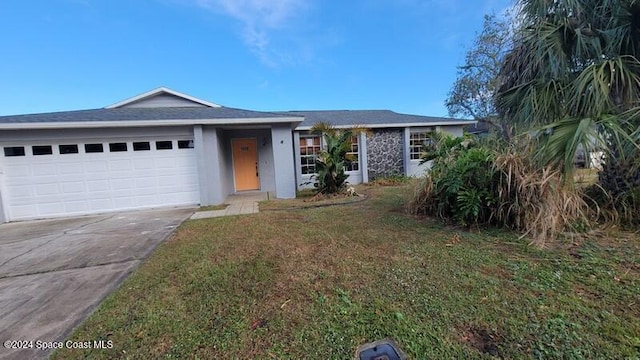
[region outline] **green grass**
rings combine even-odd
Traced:
[[[70,338],[82,341],[104,339],[114,341],[112,350],[64,350],[53,354],[55,359],[128,357],[132,358],[181,357],[192,358],[303,359],[351,359],[358,345],[387,337],[394,338],[411,358],[557,358],[571,359],[640,358],[640,277],[638,236],[626,233],[555,249],[539,250],[528,246],[513,233],[499,230],[468,232],[404,214],[402,208],[409,190],[403,187],[377,187],[369,189],[367,201],[344,205],[283,211],[263,211],[255,215],[217,218],[185,222],[168,242],[164,243]]]
[[[221,204],[219,205],[214,205],[206,206],[202,206],[197,209],[197,211],[208,211],[223,210],[225,209],[230,205],[226,204]]]
[[[337,194],[318,194],[314,189],[306,189],[297,192],[295,199],[274,199],[262,201],[258,204],[261,210],[296,210],[310,208],[349,204],[365,200],[365,197],[359,196],[349,196],[345,193]],[[359,195],[366,187],[364,186],[356,186],[356,191]]]

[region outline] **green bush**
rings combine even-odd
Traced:
[[[502,226],[519,231],[531,237],[533,242],[541,246],[547,241],[555,239],[565,230],[582,231],[588,228],[593,214],[577,189],[565,182],[561,172],[550,168],[537,166],[533,161],[528,147],[517,149],[490,143],[481,144],[469,138],[453,138],[435,133],[431,144],[425,147],[424,161],[434,161],[431,169],[416,190],[407,208],[411,213],[433,216],[465,226],[480,225],[493,225]]]
[[[464,226],[470,226],[476,224],[489,223],[492,219],[492,208],[497,203],[498,195],[493,185],[497,180],[497,174],[492,165],[494,161],[494,154],[488,148],[479,146],[468,138],[454,138],[436,133],[432,134],[433,145],[427,147],[422,162],[434,161],[430,171],[425,180],[430,183],[431,192],[430,197],[435,200],[430,205],[424,204],[417,211],[437,216],[443,219],[450,219]]]

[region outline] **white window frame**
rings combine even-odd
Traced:
[[[430,134],[434,130],[430,129],[418,129],[414,130],[411,130],[409,136],[409,159],[412,161],[421,161],[421,156],[424,152],[424,145],[431,141]],[[420,144],[415,144],[416,140],[420,142]],[[420,149],[417,152],[416,149]]]
[[[300,144],[299,148],[300,154],[300,161],[299,159],[301,174],[303,176],[311,176],[317,173],[315,172],[309,172],[305,173],[305,168],[313,168],[315,171],[315,156],[304,154],[302,149],[304,141],[304,147],[308,149],[317,147],[315,145],[307,146],[306,139],[319,138],[319,150],[326,150],[326,143],[324,136],[315,134],[300,134]],[[349,154],[354,155],[355,159],[352,163],[352,166],[355,165],[355,168],[347,166],[345,169],[345,173],[358,173],[360,170],[360,138],[357,134],[352,136],[351,149],[346,153]],[[302,162],[306,158],[314,158],[312,167],[309,163]]]
[[[355,159],[351,164],[351,165],[355,165],[355,169],[349,169],[349,166],[345,167],[345,172],[348,173],[354,173],[359,172],[360,168],[360,156],[359,158],[360,152],[359,154],[360,149],[359,136],[356,134],[351,136],[351,151],[347,151],[347,155],[354,155]],[[355,144],[353,141],[355,138]],[[355,152],[354,150],[355,147]]]
[[[318,152],[323,149],[324,145],[324,141],[322,136],[317,134],[300,134],[300,158],[301,174],[304,176],[310,176],[315,174],[315,162],[315,158]],[[312,141],[311,147],[307,145],[307,139],[315,139],[315,138],[319,139],[319,145],[315,145]],[[314,172],[306,172],[305,174],[305,169],[309,169],[312,168]],[[304,162],[304,159],[311,159],[312,163]],[[306,151],[303,154],[303,141],[304,143],[304,147]],[[311,155],[307,150],[312,149]]]

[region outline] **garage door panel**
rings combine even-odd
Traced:
[[[114,177],[114,176],[108,172],[106,171],[104,172],[90,173],[86,173],[84,174],[84,178],[88,181],[110,181],[108,180]]]
[[[135,188],[138,189],[155,189],[157,186],[157,182],[155,177],[137,177],[135,180]],[[144,175],[148,175],[148,172],[147,174]]]
[[[88,200],[89,211],[104,211],[113,208],[113,204],[110,198],[105,198],[99,199],[95,198],[97,199],[92,199]]]
[[[136,207],[133,196],[125,196],[127,197],[114,198],[112,199],[114,207],[117,209],[131,209]]]
[[[110,192],[109,192],[111,196],[112,199],[135,196],[135,192],[133,188],[128,189],[118,188],[112,188]]]
[[[139,159],[141,158],[134,159],[133,164],[134,171],[135,170],[147,170],[154,169],[155,167],[153,159],[153,157],[147,157]]]
[[[80,174],[63,174],[57,175],[53,181],[55,181],[59,183],[84,183],[84,177],[83,173],[78,173]]]
[[[143,196],[139,195],[135,197],[135,201],[138,206],[151,206],[155,204],[157,200],[156,196],[155,195],[151,195]]]
[[[107,180],[93,180],[89,181],[86,181],[86,184],[88,192],[95,193],[102,191],[108,191],[109,189],[109,181]]]
[[[90,210],[89,205],[88,207],[87,201],[73,201],[69,202],[65,202],[64,204],[64,208],[67,213],[82,213]]]
[[[109,167],[109,171],[114,172],[129,171],[133,170],[132,163],[132,161],[128,159],[122,159],[120,160],[111,160],[110,159],[108,169]]]
[[[16,164],[15,161],[5,161],[7,162],[4,164],[5,170],[3,170],[7,173],[11,173],[13,178],[14,177],[30,177],[31,175],[31,171],[29,166],[22,164]],[[5,160],[7,159],[6,157]]]
[[[45,164],[44,163],[40,163],[33,167],[32,168],[32,175],[35,177],[49,176],[56,175],[57,173],[57,166],[54,164],[49,163]]]
[[[180,180],[179,176],[175,175],[176,176],[161,176],[157,177],[157,182],[159,187],[161,187],[172,186],[180,181]]]
[[[64,202],[69,202],[86,201],[87,199],[86,192],[81,192],[83,193],[77,192],[79,193],[73,193],[61,194],[60,199]]]
[[[59,194],[60,191],[57,184],[37,184],[35,188],[37,197],[38,196],[55,195]]]
[[[115,193],[119,191],[134,189],[134,180],[130,178],[123,178],[121,179],[114,179],[110,180],[110,188],[115,191],[113,192]]]
[[[54,204],[62,202],[62,197],[57,194],[52,194],[54,195],[43,195],[37,196],[37,201],[36,205],[45,204]]]
[[[144,188],[136,187],[135,190],[135,194],[141,196],[150,196],[148,195],[155,196],[157,193],[157,187],[148,187]]]
[[[129,143],[127,152],[111,152],[106,144],[102,153],[86,153],[84,144],[97,142],[80,140],[74,141],[65,141],[66,144],[78,143],[79,154],[59,154],[58,144],[45,144],[52,146],[53,154],[36,156],[31,154],[31,144],[24,144],[26,156],[12,157],[4,157],[0,152],[0,162],[4,175],[4,185],[7,190],[8,216],[10,220],[100,212],[148,207],[195,204],[199,203],[199,191],[195,151],[176,148],[168,150],[156,150],[153,145],[149,151],[133,151],[131,143],[140,139],[124,139],[120,141]]]
[[[43,216],[50,216],[59,214],[61,211],[60,201],[55,201],[57,202],[45,203],[41,203],[37,205],[38,213]]]
[[[97,159],[93,161],[89,160],[88,161],[84,163],[85,171],[90,174],[101,173],[107,173],[109,169],[108,164],[105,160],[101,160]]]
[[[177,163],[176,159],[172,158],[163,158],[159,159],[156,159],[156,163],[155,164],[157,169],[172,169],[177,167]]]
[[[84,170],[84,169],[81,163],[76,162],[74,163],[60,163],[58,167],[59,171],[59,174],[64,175],[76,175],[83,174]]]
[[[33,214],[38,213],[36,205],[31,205],[33,204],[28,205],[14,204],[11,208],[11,213],[12,217],[17,219],[24,218],[28,218],[33,216]]]
[[[63,194],[73,194],[82,193],[86,192],[86,187],[84,182],[63,182],[61,185],[61,190]]]
[[[34,188],[30,185],[25,185],[23,183],[19,185],[8,184],[8,200],[16,200],[24,198],[29,199],[34,196]]]

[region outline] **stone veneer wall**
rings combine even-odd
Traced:
[[[371,134],[367,136],[368,175],[370,180],[375,180],[376,178],[388,176],[395,174],[404,174],[403,157],[403,140],[404,134],[402,129],[373,129]]]

